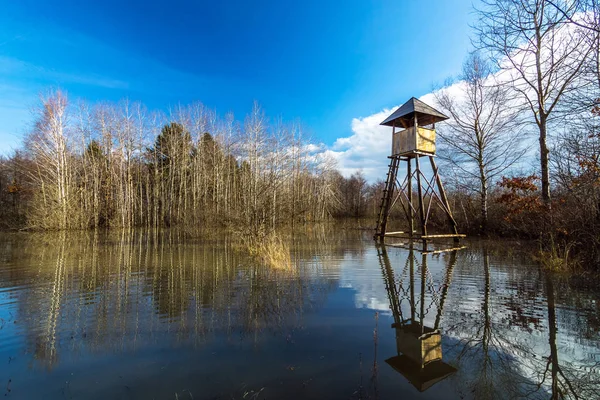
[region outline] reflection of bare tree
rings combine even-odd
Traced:
[[[56,249],[57,253],[55,268],[49,294],[49,300],[46,304],[44,330],[39,331],[40,335],[35,340],[35,348],[34,357],[39,360],[50,370],[58,361],[57,346],[57,327],[60,316],[61,304],[63,300],[64,291],[65,257],[65,248],[64,233],[61,233],[61,239]]]
[[[304,312],[313,307],[322,305],[326,296],[333,288],[332,282],[322,281],[315,281],[309,276],[296,269],[290,271],[273,269],[258,265],[252,265],[244,271],[242,276],[248,285],[236,285],[238,289],[233,305],[239,315],[238,326],[243,334],[252,332],[256,334],[265,329],[274,330],[280,330],[286,326],[301,326]]]
[[[445,269],[444,280],[437,290],[427,267],[427,253],[423,252],[420,264],[416,260],[412,246],[409,248],[408,255],[404,268],[397,279],[384,246],[377,248],[384,280],[394,320],[392,326],[395,330],[396,336],[397,355],[385,361],[402,374],[420,391],[426,390],[434,384],[454,373],[456,369],[442,361],[442,336],[440,330],[440,321],[451,280],[452,274],[456,261],[456,251],[451,252],[448,265]],[[425,320],[427,315],[435,305],[436,312],[433,327],[427,326]],[[415,272],[415,266],[420,267],[419,298],[415,296],[416,287]],[[401,304],[406,300],[411,314],[405,318]]]
[[[527,271],[517,271],[491,265],[489,248],[463,251],[459,264],[461,277],[470,281],[480,276],[483,282],[460,289],[471,288],[470,292],[458,294],[462,298],[453,304],[454,309],[446,315],[447,333],[458,339],[449,349],[459,366],[459,390],[463,395],[479,399],[528,398],[536,399],[589,398],[599,398],[598,362],[589,363],[582,359],[559,362],[561,358],[561,350],[558,344],[558,329],[553,282],[550,275],[542,276],[537,268],[531,268]],[[546,317],[548,329],[548,347],[539,339],[546,327]],[[548,357],[539,356],[548,350]]]
[[[466,253],[462,261],[468,263],[483,263],[483,291],[479,308],[474,310],[473,317],[468,319],[463,319],[450,327],[447,332],[454,335],[459,339],[451,349],[462,373],[461,382],[476,399],[492,399],[515,398],[521,396],[522,384],[524,380],[516,358],[520,354],[528,354],[526,347],[514,341],[510,335],[503,335],[505,326],[503,320],[510,320],[511,316],[498,314],[492,307],[491,295],[493,288],[491,280],[491,275],[489,255],[487,249],[483,249],[480,253]]]
[[[579,365],[569,362],[562,362],[559,353],[557,336],[558,332],[554,283],[552,278],[549,273],[545,273],[545,280],[548,326],[549,354],[546,361],[545,368],[539,368],[542,372],[539,376],[539,380],[535,388],[530,394],[539,397],[547,397],[543,392],[540,396],[540,389],[549,386],[551,399],[590,399],[600,397],[600,372],[599,374],[600,360],[586,368],[582,368],[586,361],[579,360]]]
[[[190,342],[199,345],[216,334],[237,335],[259,334],[264,329],[281,332],[301,325],[303,315],[320,306],[334,286],[338,273],[330,270],[339,268],[335,255],[328,261],[328,254],[340,253],[340,249],[317,241],[294,252],[295,269],[287,271],[272,269],[236,250],[229,239],[210,241],[190,238],[178,232],[138,231],[123,231],[118,233],[99,233],[75,236],[64,234],[53,237],[45,235],[20,243],[20,262],[24,265],[19,276],[4,277],[3,285],[23,285],[18,304],[28,339],[28,346],[37,358],[51,368],[58,360],[58,355],[67,350],[76,354],[91,352],[124,351],[159,342]],[[314,262],[316,253],[323,262]]]

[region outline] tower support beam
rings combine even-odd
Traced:
[[[458,233],[456,222],[452,214],[449,202],[433,155],[425,155],[420,154],[412,156],[391,157],[386,181],[381,201],[376,228],[375,239],[383,242],[385,237],[405,237],[411,239],[416,239],[424,241],[445,238],[452,238],[456,241],[466,236]],[[437,203],[439,210],[445,213],[449,228],[449,233],[429,234],[427,225],[429,220],[429,214],[433,203]],[[388,220],[395,210],[394,205],[399,204],[404,208],[407,225],[406,231],[387,233]],[[434,177],[428,178],[421,169],[420,157],[429,157]],[[402,160],[406,160],[406,178],[402,184],[397,181],[399,165]],[[418,229],[415,231],[415,211],[418,211]],[[428,183],[427,190],[423,191],[423,179]],[[414,193],[413,183],[416,179],[416,193]],[[413,158],[415,162],[415,167],[413,171]]]

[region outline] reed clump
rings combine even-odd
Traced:
[[[293,268],[290,246],[289,242],[283,239],[275,232],[269,232],[271,233],[257,236],[251,236],[245,240],[245,246],[250,255],[260,260],[265,264],[272,268],[283,270],[292,270]]]
[[[579,257],[572,255],[572,250],[575,244],[571,242],[558,245],[555,242],[554,238],[551,238],[549,246],[545,249],[540,246],[540,248],[534,256],[534,260],[540,263],[543,268],[550,271],[559,272],[576,272],[580,270],[582,265]]]

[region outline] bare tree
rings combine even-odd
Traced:
[[[31,211],[42,228],[57,227],[61,229],[66,229],[74,218],[69,211],[72,204],[73,184],[73,165],[70,151],[68,103],[67,96],[60,91],[41,98],[42,106],[38,113],[37,120],[33,131],[26,140],[26,144],[29,154],[35,161],[35,169],[31,177],[39,189]]]
[[[518,110],[510,106],[510,94],[505,86],[498,85],[494,80],[490,66],[478,53],[473,53],[464,61],[460,82],[435,92],[436,100],[441,111],[447,113],[451,118],[444,128],[438,130],[442,145],[447,147],[449,151],[444,152],[444,160],[452,165],[462,182],[476,181],[475,187],[467,185],[478,194],[480,201],[481,219],[480,228],[482,233],[486,231],[488,216],[488,196],[490,184],[519,160],[525,152],[520,144],[523,135]]]
[[[558,0],[554,2],[558,7],[552,6],[545,0],[483,0],[483,7],[478,10],[479,22],[477,29],[479,47],[489,50],[495,57],[499,65],[503,70],[502,79],[513,88],[530,111],[539,132],[540,160],[542,188],[542,198],[548,206],[550,201],[549,153],[548,143],[548,129],[550,118],[564,95],[573,89],[573,84],[587,62],[593,48],[585,45],[588,38],[587,30],[581,29],[570,22],[560,9],[569,9],[566,1]]]
[[[595,16],[597,16],[600,3],[598,0],[577,0],[566,3],[559,2],[555,0],[546,0],[548,4],[549,4],[557,10],[571,23],[583,28],[595,31],[596,33],[600,33],[600,27]]]

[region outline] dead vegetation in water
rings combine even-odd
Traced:
[[[571,242],[558,245],[552,236],[549,241],[549,244],[545,250],[542,245],[533,257],[534,260],[540,263],[543,268],[549,271],[556,272],[563,272],[576,273],[581,271],[582,267],[580,258],[572,254],[572,250],[575,246],[575,244]]]
[[[267,234],[247,237],[244,241],[244,246],[250,255],[260,260],[266,265],[272,268],[276,269],[289,271],[293,270],[294,265],[292,260],[289,241],[284,240],[281,236],[274,232],[272,232]]]

